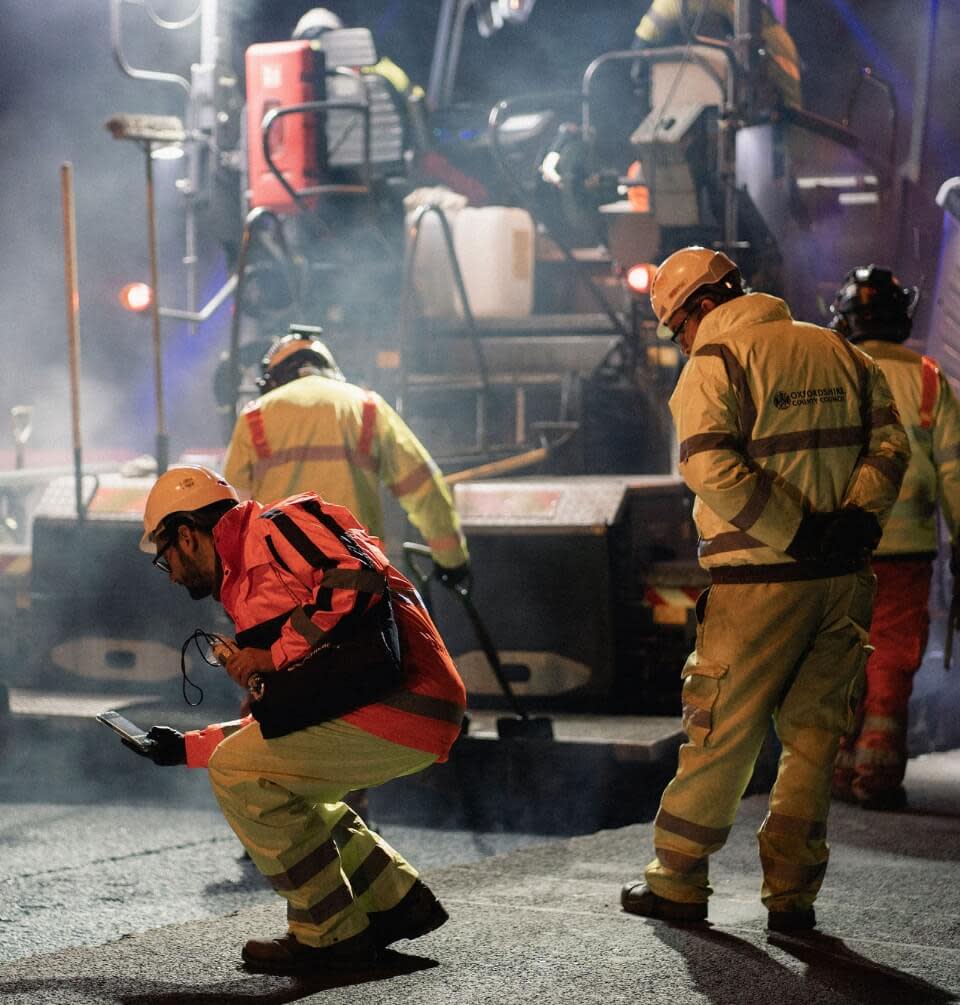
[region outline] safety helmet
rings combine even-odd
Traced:
[[[725,253],[691,245],[669,255],[658,268],[650,289],[651,304],[660,325],[668,325],[675,312],[685,304],[691,296],[704,286],[725,285],[732,291],[739,291],[741,286],[739,268]]]
[[[891,270],[872,265],[856,267],[848,273],[836,294],[830,308],[831,316],[830,326],[853,342],[869,338],[902,343],[909,337],[912,326],[912,319],[919,297],[918,287],[903,288]]]
[[[339,16],[326,8],[316,7],[307,11],[299,20],[291,36],[293,40],[310,39],[316,39],[326,31],[337,30],[343,28],[343,23]]]
[[[156,536],[165,520],[174,513],[196,511],[217,502],[230,500],[240,502],[236,490],[220,475],[208,468],[197,465],[186,465],[170,468],[156,480],[147,498],[144,513],[144,533],[139,544],[140,550],[152,554],[156,552]]]
[[[309,373],[319,370],[327,377],[341,381],[345,379],[329,349],[321,340],[312,335],[301,332],[292,332],[275,339],[261,362],[262,377],[257,381],[258,388],[265,393]]]

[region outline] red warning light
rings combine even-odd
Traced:
[[[119,294],[120,303],[126,310],[139,313],[148,309],[152,303],[152,289],[148,284],[141,282],[131,282],[123,287]]]
[[[634,264],[627,272],[626,281],[633,295],[644,295],[648,294],[654,277],[656,273],[656,267],[650,263]]]

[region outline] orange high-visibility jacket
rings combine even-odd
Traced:
[[[378,545],[345,508],[329,504],[311,492],[284,500],[267,509],[252,500],[229,511],[214,528],[214,542],[223,570],[220,600],[236,626],[238,643],[271,649],[277,672],[318,673],[317,688],[323,690],[322,672],[311,668],[287,669],[319,648],[339,624],[373,608],[388,585],[399,637],[405,682],[402,690],[386,699],[341,716],[344,720],[370,733],[396,743],[435,754],[442,762],[459,733],[466,703],[464,686],[438,632],[409,581],[392,567]],[[187,764],[204,767],[217,743],[242,721],[187,734]]]
[[[828,329],[794,321],[784,300],[755,292],[722,304],[706,315],[699,327],[691,356],[669,401],[679,439],[680,472],[696,496],[694,518],[700,534],[700,565],[730,580],[730,567],[755,567],[741,572],[749,581],[805,578],[803,568],[787,568],[794,561],[786,552],[797,531],[804,511],[832,512],[844,506],[856,506],[875,514],[883,525],[895,501],[909,457],[909,444],[884,376],[871,358]],[[808,579],[838,573],[811,566]]]
[[[375,537],[383,535],[383,515],[379,492],[381,481],[394,494],[430,548],[434,558],[441,566],[456,567],[468,561],[468,551],[450,491],[431,456],[398,414],[376,393],[325,376],[310,375],[297,378],[250,403],[238,418],[224,462],[224,475],[231,484],[265,504],[305,491],[315,491],[350,510]]]
[[[888,382],[911,444],[911,457],[898,498],[887,523],[876,556],[936,554],[938,547],[935,512],[938,501],[953,542],[957,540],[960,511],[960,406],[948,382],[935,361],[901,345],[879,340],[867,340],[856,344],[876,361]]]

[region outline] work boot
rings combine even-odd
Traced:
[[[907,795],[902,785],[892,789],[877,791],[868,794],[858,800],[861,808],[869,810],[893,812],[905,809],[907,804]]]
[[[772,910],[768,912],[768,918],[767,927],[769,931],[790,934],[812,931],[816,926],[816,917],[814,909],[810,908],[791,911],[778,911]]]
[[[423,882],[418,879],[398,904],[388,910],[369,913],[370,932],[377,947],[382,948],[402,939],[415,939],[434,931],[446,922],[450,917],[439,901]]]
[[[303,944],[291,933],[272,939],[249,939],[242,949],[242,957],[247,969],[254,972],[284,975],[311,973],[343,973],[369,970],[377,964],[377,949],[368,929],[357,935],[327,946],[313,947]]]
[[[694,923],[706,920],[708,910],[706,902],[680,902],[661,897],[640,881],[634,881],[624,885],[621,891],[621,904],[625,912],[641,916],[680,923]]]

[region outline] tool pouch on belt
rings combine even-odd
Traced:
[[[263,696],[251,704],[251,713],[260,724],[263,738],[271,739],[342,716],[379,700],[403,686],[404,679],[398,634],[389,592],[385,591],[381,600],[355,623],[349,636],[341,640],[333,638],[291,667],[265,676]]]

